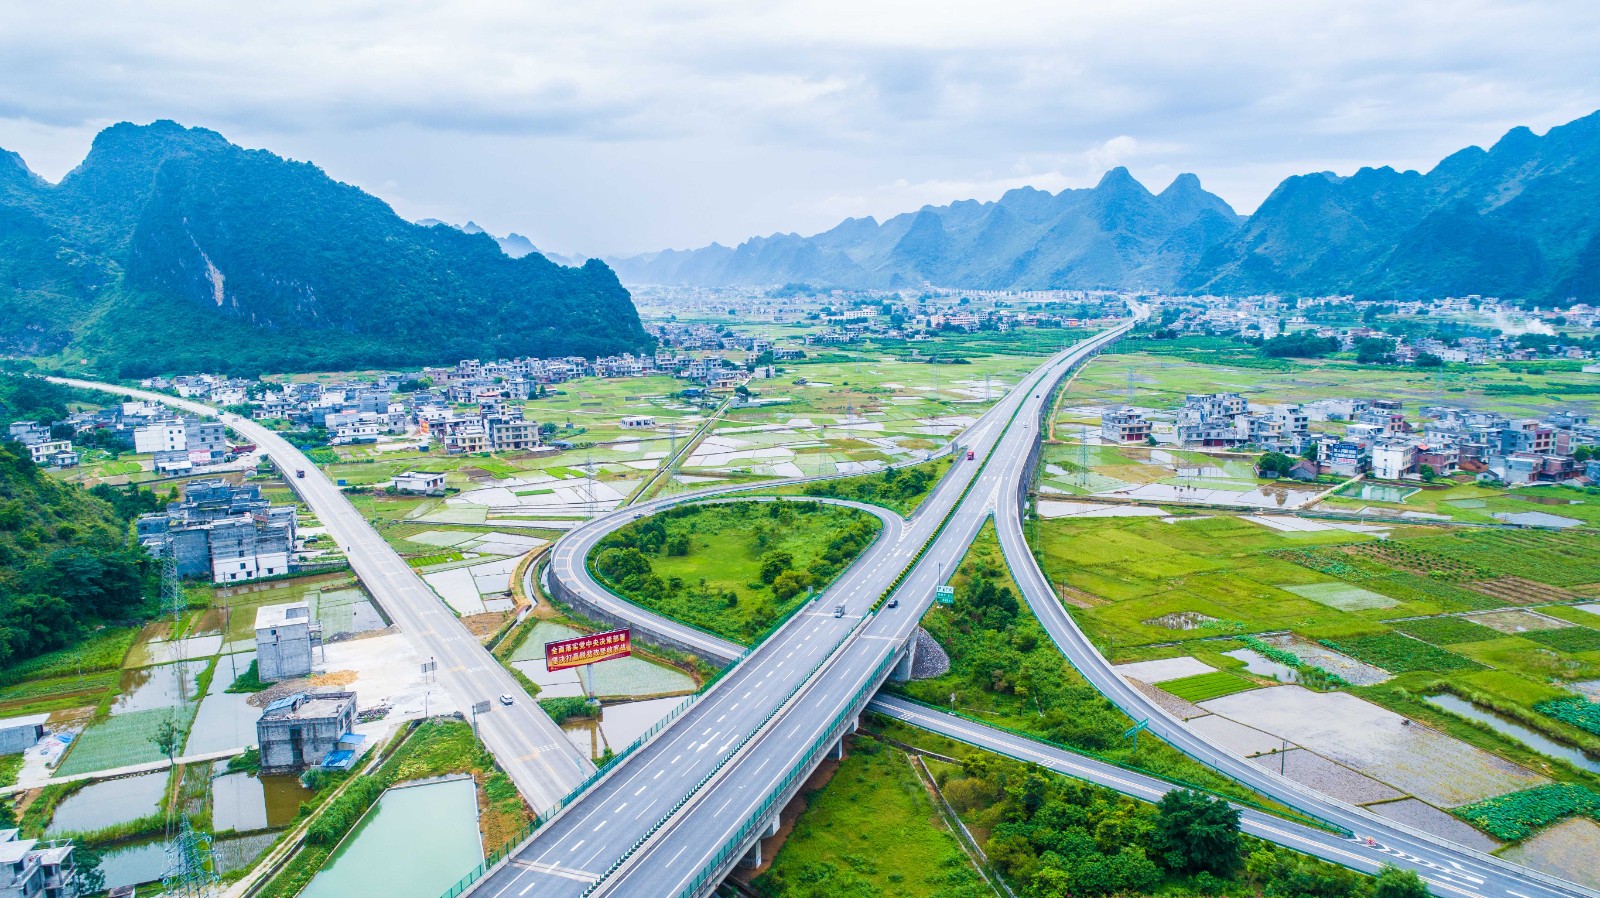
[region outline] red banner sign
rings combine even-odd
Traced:
[[[631,655],[631,641],[629,628],[545,643],[545,656],[548,670],[552,671],[570,668]]]

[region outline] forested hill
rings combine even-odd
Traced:
[[[995,203],[959,202],[887,219],[851,219],[809,238],[790,233],[753,238],[732,248],[720,245],[609,259],[628,284],[758,285],[804,282],[815,286],[858,288],[928,285],[971,289],[1120,288],[1189,293],[1311,295],[1347,294],[1406,299],[1477,293],[1537,304],[1600,300],[1600,112],[1536,135],[1526,128],[1513,129],[1486,151],[1473,146],[1453,154],[1426,173],[1367,167],[1345,178],[1326,171],[1285,179],[1249,219],[1241,219],[1219,198],[1201,189],[1193,175],[1183,175],[1158,194],[1150,193],[1122,169],[1112,170],[1095,188],[1051,194],[1027,188],[1009,191]]]
[[[77,642],[95,624],[135,619],[143,613],[152,588],[149,556],[133,541],[127,519],[120,517],[111,503],[80,488],[51,479],[31,462],[28,451],[16,442],[0,441],[0,684],[18,661]]]
[[[145,126],[118,124],[100,133],[83,163],[54,186],[33,175],[15,154],[0,152],[0,352],[18,354],[79,353],[103,373],[124,376],[203,369],[245,373],[447,363],[463,358],[523,355],[603,354],[639,348],[649,343],[628,293],[609,268],[597,260],[569,269],[536,254],[511,259],[488,234],[410,224],[375,197],[329,178],[316,166],[234,146],[217,133],[164,121]]]

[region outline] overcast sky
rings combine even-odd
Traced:
[[[1122,164],[1155,191],[1186,170],[1246,213],[1288,174],[1386,164],[1424,169],[1462,145],[1490,143],[1519,123],[1540,131],[1600,108],[1600,2],[1156,0],[939,3],[931,0],[692,0],[550,3],[503,0],[230,3],[115,0],[36,3],[5,0],[0,38],[0,146],[21,153],[35,171],[55,181],[80,161],[96,131],[115,121],[167,118],[215,129],[237,143],[308,161],[385,199],[406,218],[472,219],[494,232],[516,231],[555,251],[604,254],[737,241],[773,231],[816,232],[850,215],[886,215],[963,198],[991,199],[1023,183],[1052,191],[1095,183],[1107,168]]]

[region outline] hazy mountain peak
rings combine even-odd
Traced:
[[[1096,191],[1111,190],[1127,190],[1140,192],[1148,194],[1148,190],[1132,176],[1129,170],[1123,166],[1118,166],[1105,173],[1095,187]]]

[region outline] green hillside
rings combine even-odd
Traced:
[[[608,354],[649,344],[629,295],[602,262],[564,268],[537,254],[511,259],[486,233],[469,234],[446,226],[424,227],[402,220],[381,200],[332,179],[313,165],[235,146],[214,132],[158,121],[148,126],[118,124],[99,134],[85,162],[54,186],[32,175],[14,154],[0,155],[0,352],[80,356],[101,373],[125,377],[198,369],[245,373],[447,363],[463,358],[523,355]]]
[[[51,479],[35,466],[20,443],[0,441],[0,672],[12,667],[19,661],[72,644],[98,624],[140,617],[152,592],[152,566],[144,550],[132,539],[127,522],[118,516],[111,505],[80,488]]]

